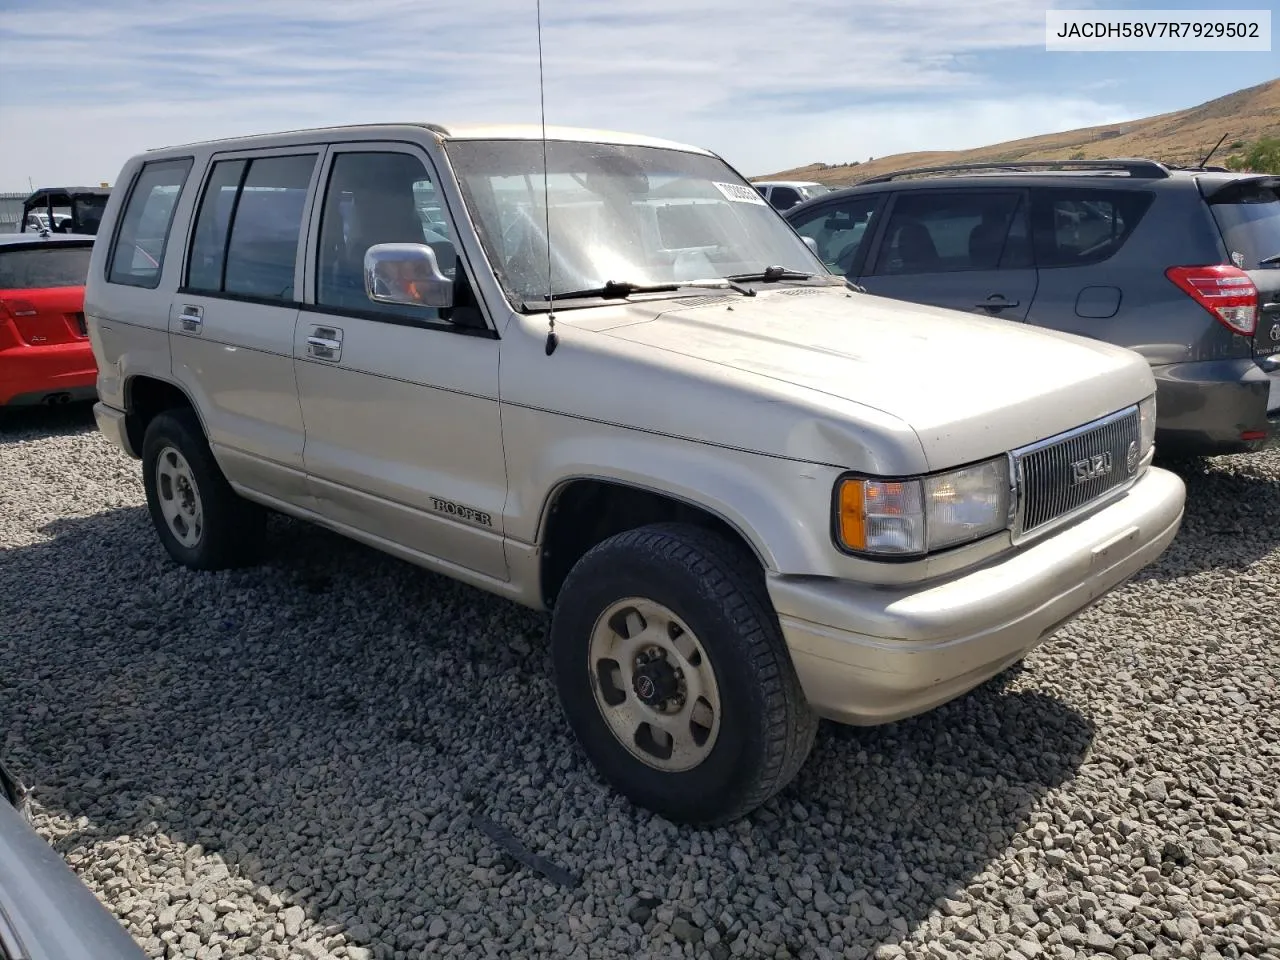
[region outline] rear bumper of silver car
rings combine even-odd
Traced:
[[[133,449],[129,440],[126,422],[126,413],[99,401],[92,408],[99,431],[108,439],[122,449],[130,456],[136,459],[140,456]]]

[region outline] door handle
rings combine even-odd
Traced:
[[[341,342],[335,339],[313,336],[307,336],[308,355],[322,359],[337,359],[341,348]]]
[[[325,360],[336,361],[340,359],[342,339],[342,330],[338,328],[315,327],[307,338],[307,352],[309,356]]]
[[[190,332],[200,332],[202,325],[202,308],[197,305],[184,305],[180,313],[178,318],[183,330]]]
[[[1010,301],[1005,299],[1000,295],[995,295],[987,300],[976,303],[975,306],[982,309],[995,310],[1001,310],[1016,307],[1020,305],[1019,301]]]

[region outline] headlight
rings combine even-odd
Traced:
[[[1154,394],[1139,403],[1140,429],[1140,459],[1145,457],[1151,450],[1154,444],[1156,424],[1156,397]]]
[[[919,478],[887,480],[848,477],[837,483],[835,529],[840,545],[851,552],[893,556],[916,556],[977,539],[1005,529],[1009,525],[1010,488],[1007,458],[1001,458],[950,472]]]

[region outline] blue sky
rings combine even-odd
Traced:
[[[633,130],[711,147],[749,176],[812,161],[836,163],[916,149],[954,149],[1180,109],[1280,75],[1280,54],[1050,53],[1044,50],[1044,0],[803,0],[795,4],[710,0],[543,0],[547,122]],[[172,143],[318,125],[395,120],[538,120],[535,0],[0,0],[0,191],[25,189],[28,183],[113,182],[123,161],[135,152]],[[1214,7],[1210,2],[1110,3],[1069,0],[1054,7],[1112,9]]]

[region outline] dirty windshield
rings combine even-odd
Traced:
[[[546,144],[550,216],[552,293],[557,297],[598,288],[611,283],[645,286],[734,277],[755,277],[771,266],[831,281],[823,265],[758,193],[716,158],[677,150],[571,141],[551,141]],[[512,301],[534,309],[545,309],[548,289],[548,259],[541,141],[451,141],[447,149],[477,230],[499,278]]]

